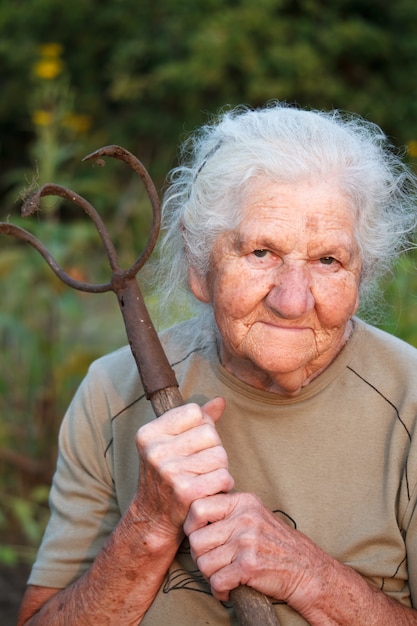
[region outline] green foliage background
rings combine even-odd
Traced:
[[[18,209],[26,190],[48,181],[66,185],[88,198],[104,217],[125,265],[133,260],[146,239],[150,221],[149,208],[143,189],[127,167],[108,162],[104,170],[80,162],[84,155],[106,144],[120,144],[139,156],[161,190],[167,172],[175,163],[178,141],[221,107],[244,103],[254,107],[276,98],[315,108],[338,108],[354,111],[381,125],[397,147],[405,146],[410,163],[417,157],[417,5],[414,0],[332,0],[200,0],[72,0],[71,4],[57,0],[0,0],[0,219],[20,223]],[[125,342],[123,326],[114,296],[91,296],[72,292],[58,283],[37,253],[3,236],[0,240],[0,284],[2,292],[0,311],[0,529],[5,537],[0,548],[0,560],[31,560],[47,516],[46,497],[56,454],[56,435],[65,408],[91,360]],[[23,224],[50,247],[60,262],[77,277],[99,280],[108,278],[98,237],[79,210],[55,199],[44,202],[41,215]],[[415,257],[408,253],[386,282],[386,306],[380,318],[382,326],[417,346]]]

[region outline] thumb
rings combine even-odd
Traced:
[[[226,405],[225,399],[219,396],[217,396],[206,403],[201,407],[205,415],[209,416],[214,423],[215,423],[219,420],[223,413]]]

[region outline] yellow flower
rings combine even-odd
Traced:
[[[43,58],[36,63],[34,67],[34,71],[36,75],[40,78],[47,80],[51,80],[57,77],[61,73],[63,66],[62,61],[58,58]]]
[[[407,147],[408,152],[409,156],[413,157],[417,157],[417,140],[412,140],[408,142]]]
[[[51,112],[50,111],[42,110],[35,110],[32,115],[32,122],[37,126],[49,126],[52,122],[53,117]]]
[[[58,57],[62,54],[63,50],[63,46],[58,43],[50,43],[39,46],[39,52],[40,56],[45,57],[54,58]]]

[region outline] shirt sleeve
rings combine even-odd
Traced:
[[[105,455],[107,443],[111,440],[111,423],[107,399],[98,380],[98,374],[91,370],[78,390],[64,418],[59,434],[59,456],[50,494],[50,505],[51,515],[34,565],[28,583],[47,587],[64,588],[80,576],[88,569],[121,516],[112,479],[111,457]]]
[[[417,609],[417,475],[414,473],[414,488],[411,493],[409,505],[407,509],[406,516],[407,527],[406,528],[406,539],[407,565],[409,580],[409,584],[412,606]]]

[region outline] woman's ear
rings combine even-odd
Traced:
[[[201,276],[194,268],[189,268],[189,275],[190,287],[193,294],[198,300],[205,303],[209,303],[211,300],[211,298],[206,278]]]

